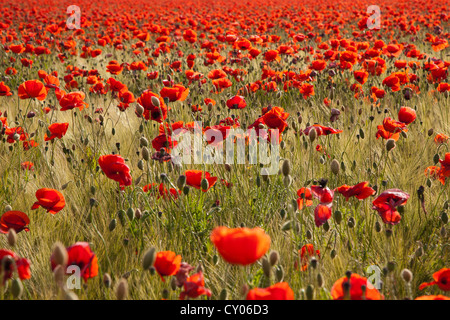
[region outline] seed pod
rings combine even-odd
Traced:
[[[11,285],[11,292],[14,298],[18,299],[22,296],[23,290],[23,285],[20,279],[14,278]]]
[[[110,222],[109,226],[109,230],[112,232],[116,227],[117,223],[117,220],[116,219],[112,219]]]
[[[147,147],[143,147],[141,151],[142,157],[144,160],[148,161],[150,159],[150,155],[149,151]]]
[[[68,262],[68,253],[64,245],[60,242],[56,242],[53,246],[52,252],[52,256],[53,260],[57,265],[66,266]]]
[[[340,170],[339,163],[336,159],[333,159],[330,165],[332,173],[336,175],[338,174]]]
[[[110,288],[111,284],[111,276],[107,273],[105,273],[103,277],[103,284],[104,284],[106,288]]]
[[[287,159],[286,158],[283,162],[282,167],[282,172],[285,177],[288,176],[289,176],[291,169],[290,161]]]
[[[17,234],[14,229],[13,230],[12,228],[8,230],[7,237],[8,244],[12,247],[14,247],[17,241]]]
[[[150,267],[152,267],[155,261],[156,257],[156,249],[153,247],[152,246],[145,254],[143,260],[143,269],[146,270],[150,269]]]
[[[271,266],[273,266],[278,263],[279,257],[279,253],[276,251],[272,251],[269,256],[269,261]]]
[[[270,278],[271,276],[271,271],[272,267],[270,263],[267,258],[264,257],[262,260],[262,267],[264,274],[267,278]]]
[[[406,283],[410,283],[413,277],[413,275],[411,271],[407,269],[403,269],[401,272],[401,276],[402,278]]]
[[[124,300],[127,298],[128,294],[128,283],[126,279],[122,278],[121,278],[116,288],[115,293],[117,300]]]

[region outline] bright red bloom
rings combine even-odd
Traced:
[[[208,189],[206,190],[201,190],[204,192],[208,191],[212,186],[214,186],[217,181],[218,177],[211,177],[210,173],[208,172],[204,172],[200,170],[186,170],[185,172],[186,180],[186,184],[193,187],[197,189],[201,189],[201,183],[203,178],[205,178],[208,182]]]
[[[68,267],[72,266],[76,266],[80,268],[81,273],[81,277],[87,282],[88,279],[93,278],[98,275],[98,260],[97,256],[93,253],[88,242],[78,242],[73,245],[67,248],[66,248],[68,255],[68,260],[66,271],[67,274],[73,274],[73,271],[67,270]],[[50,259],[51,259],[51,267],[53,271],[57,265],[54,259],[53,254]]]
[[[442,295],[430,295],[428,296],[421,296],[416,298],[415,300],[450,300],[450,298]]]
[[[245,100],[244,97],[240,96],[236,95],[238,96],[233,96],[233,97],[227,100],[226,104],[229,109],[244,109],[246,106],[247,105]]]
[[[429,286],[437,285],[441,290],[446,291],[450,291],[450,268],[444,268],[434,273],[433,276],[434,281],[432,282],[427,283],[423,283],[419,286],[419,290],[423,290],[425,288]]]
[[[61,192],[54,189],[42,188],[36,191],[36,196],[37,200],[30,209],[34,210],[40,207],[45,209],[52,214],[55,214],[60,211],[65,207],[65,201],[64,197]]]
[[[35,98],[41,101],[45,99],[47,95],[47,91],[44,85],[41,81],[37,80],[28,80],[30,81],[26,81],[19,86],[18,91],[18,95],[20,99],[24,99]]]
[[[186,88],[180,84],[179,84],[172,87],[164,87],[160,92],[161,97],[166,98],[168,98],[170,102],[179,101],[184,101],[187,97],[189,93],[189,88]]]
[[[24,230],[28,232],[29,230],[28,226],[30,222],[28,216],[24,213],[20,211],[6,211],[0,218],[0,233],[4,234],[8,233],[9,229],[13,229],[18,233]]]
[[[184,289],[185,290],[180,293],[180,300],[184,300],[186,296],[190,298],[196,298],[200,296],[201,295],[206,295],[209,297],[211,296],[211,292],[210,290],[205,288],[205,284],[203,274],[201,271],[187,278],[183,283]]]
[[[299,196],[298,200],[297,198],[298,210],[302,210],[303,206],[307,206],[308,207],[312,205],[313,203],[312,198],[313,200],[313,197],[310,189],[308,188],[302,187],[297,191],[297,195]]]
[[[280,282],[266,288],[255,288],[250,290],[247,294],[246,300],[294,300],[294,292],[289,286],[287,282]]]
[[[157,253],[154,265],[154,267],[160,276],[163,281],[165,281],[163,277],[166,276],[171,276],[176,274],[180,268],[181,264],[181,259],[182,259],[181,255],[176,255],[175,252],[169,251],[163,251]]]
[[[130,168],[125,164],[125,160],[119,155],[104,155],[99,158],[98,162],[102,170],[108,178],[118,182],[121,188],[131,185],[132,181],[132,178],[130,174]]]
[[[353,196],[360,200],[366,199],[370,196],[375,194],[376,192],[375,190],[368,186],[370,184],[367,182],[361,182],[356,185],[352,186],[342,185],[334,190],[341,194],[346,198],[347,202],[349,198]]]
[[[413,122],[416,118],[416,113],[414,109],[407,107],[401,107],[398,114],[399,121],[404,123],[407,125]]]
[[[65,94],[59,99],[59,103],[61,107],[60,111],[64,111],[69,110],[76,108],[80,110],[84,110],[82,109],[88,106],[88,105],[85,101],[84,103],[85,96],[84,92],[78,91],[76,92],[72,92]]]
[[[410,195],[403,191],[398,189],[388,189],[379,195],[373,202],[373,209],[377,210],[382,219],[384,223],[394,225],[400,223],[401,217],[396,208],[406,203],[410,196]]]
[[[335,282],[331,290],[331,295],[334,300],[381,300],[384,298],[376,288],[372,288],[368,286],[368,280],[364,277],[360,276],[356,274],[352,274],[350,278],[350,285],[347,292],[345,286],[345,284],[349,282],[349,280],[346,276],[341,278]],[[365,292],[361,287],[366,287]]]
[[[310,259],[316,255],[318,256],[316,257],[320,257],[320,251],[318,250],[314,251],[314,246],[311,244],[306,244],[299,250],[301,263],[302,264],[301,271],[303,271],[307,270]]]
[[[66,133],[69,125],[69,123],[54,123],[48,127],[48,131],[52,134],[49,136],[46,135],[48,134],[45,134],[44,140],[47,141],[57,138],[61,139]]]
[[[332,213],[329,205],[320,204],[315,208],[314,212],[315,220],[315,224],[318,228],[319,227],[328,221],[328,220],[331,216]]]
[[[328,127],[317,124],[312,125],[314,126],[310,126],[304,129],[303,132],[305,135],[309,135],[310,130],[314,128],[316,130],[317,134],[317,136],[325,135],[342,133],[343,132],[342,130],[338,130],[331,127]]]
[[[3,82],[0,82],[0,96],[11,96],[12,94],[12,92],[11,92],[9,87]]]
[[[145,109],[144,114],[144,118],[148,120],[151,119],[160,123],[167,118],[168,109],[165,103],[163,98],[148,90],[145,90],[137,100],[137,103],[141,105]]]
[[[271,238],[260,228],[248,229],[250,228],[239,228],[231,229],[224,226],[216,227],[212,232],[210,237],[211,241],[225,261],[232,264],[247,265],[255,263],[258,260],[267,252],[270,247]]]
[[[31,275],[29,267],[30,267],[30,263],[28,259],[18,257],[15,253],[9,250],[4,249],[0,249],[0,274],[3,274],[3,286],[8,279],[12,279],[15,270],[14,265],[12,262],[5,260],[9,256],[15,263],[19,277],[22,280],[30,279]],[[3,263],[4,260],[7,263]]]

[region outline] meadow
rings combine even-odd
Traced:
[[[0,16],[0,237],[0,299],[168,299],[286,299],[293,300],[366,299],[377,300],[450,299],[450,233],[448,221],[450,198],[450,154],[449,13],[442,1],[406,1],[378,0],[380,28],[366,7],[375,4],[365,0],[305,3],[292,1],[157,1],[134,0],[100,2],[78,1],[79,12],[69,0],[60,2],[24,0],[20,3],[3,1]],[[263,176],[262,164],[218,163],[176,164],[171,160],[176,146],[174,131],[193,132],[197,123],[226,138],[228,129],[255,130],[261,143],[270,139],[263,130],[279,130],[277,173]],[[204,139],[202,149],[212,144]]]

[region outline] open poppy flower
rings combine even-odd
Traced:
[[[312,125],[314,126],[310,126],[304,129],[303,132],[305,135],[309,135],[310,130],[314,128],[316,130],[317,134],[317,136],[325,135],[342,133],[343,132],[342,130],[338,130],[331,127],[328,127],[317,124]]]
[[[214,228],[211,234],[210,239],[225,261],[232,264],[245,265],[253,264],[263,256],[269,250],[271,239],[261,228],[248,229],[250,228],[239,228],[231,229],[224,226]]]
[[[330,209],[331,204],[327,205],[323,204],[318,204],[320,205],[317,205],[314,211],[315,224],[318,228],[319,227],[325,223],[330,219],[332,213],[331,208]]]
[[[377,210],[382,219],[384,223],[394,225],[399,224],[401,217],[396,208],[401,205],[404,205],[407,201],[409,199],[410,195],[403,191],[398,189],[388,189],[379,195],[373,202],[373,209]]]
[[[320,251],[318,250],[314,251],[314,246],[311,244],[306,244],[299,250],[301,263],[301,271],[303,271],[307,270],[310,259],[315,256],[320,257]]]
[[[145,110],[143,115],[146,120],[150,119],[162,123],[167,117],[168,108],[165,103],[163,98],[148,90],[145,90],[137,100],[137,103],[141,105]],[[157,102],[157,105],[152,104]]]
[[[351,196],[353,196],[360,200],[366,199],[370,196],[375,194],[376,192],[375,190],[368,186],[370,184],[367,182],[361,182],[356,185],[352,186],[343,185],[335,189],[335,191],[342,194],[346,199],[347,202]]]
[[[184,289],[185,290],[180,293],[180,299],[183,300],[187,297],[192,298],[196,298],[202,295],[205,295],[209,297],[211,296],[211,292],[210,290],[205,288],[205,283],[203,274],[201,271],[187,278],[183,283]]]
[[[413,122],[416,118],[416,114],[415,110],[409,107],[401,107],[399,111],[398,116],[399,121],[404,123],[407,125]]]
[[[10,257],[15,263],[19,277],[22,280],[30,279],[31,275],[29,267],[30,267],[30,263],[28,259],[19,257],[13,252],[9,250],[4,249],[0,249],[0,275],[3,275],[2,284],[4,285],[8,279],[12,279],[14,272],[15,268],[13,263],[3,259]],[[6,263],[2,262],[5,261]]]
[[[0,96],[11,96],[12,94],[12,92],[11,92],[9,87],[3,82],[0,82]]]
[[[214,186],[218,179],[217,177],[211,177],[211,174],[208,172],[204,172],[200,170],[186,170],[185,172],[186,180],[186,184],[193,187],[197,189],[201,189],[201,183],[203,178],[205,178],[208,182],[208,189],[206,190],[201,190],[204,192],[208,191],[212,186]]]
[[[30,81],[26,81],[19,86],[18,91],[18,95],[20,99],[24,99],[35,98],[41,101],[45,100],[45,99],[47,95],[47,91],[44,85],[41,81],[37,80],[28,80]]]
[[[163,251],[157,253],[154,265],[154,267],[160,276],[163,282],[165,282],[164,276],[171,276],[176,274],[180,268],[181,264],[181,259],[182,259],[181,255],[177,255],[172,251]]]
[[[119,186],[122,188],[126,186],[130,186],[132,182],[132,178],[130,174],[130,168],[125,164],[125,160],[119,155],[104,155],[99,158],[98,162],[102,170],[107,177],[115,181],[119,182]]]
[[[227,100],[226,104],[229,109],[244,109],[246,106],[247,105],[245,100],[244,97],[240,96],[237,95]]]
[[[428,296],[421,296],[416,298],[415,300],[450,300],[450,298],[442,295],[430,295]]]
[[[69,123],[54,123],[48,127],[48,131],[52,134],[49,136],[46,135],[48,134],[45,134],[44,139],[46,141],[53,140],[51,139],[57,138],[61,139],[66,133],[69,125]]]
[[[423,283],[419,286],[419,290],[423,290],[425,288],[429,286],[437,285],[441,290],[446,291],[450,291],[450,268],[444,268],[434,273],[433,276],[434,281],[433,282]]]
[[[294,292],[290,287],[287,282],[280,282],[266,288],[256,288],[252,289],[247,293],[246,300],[294,300]]]
[[[189,88],[185,88],[182,84],[178,84],[173,87],[164,87],[160,92],[161,97],[166,98],[168,98],[170,102],[179,101],[184,101],[187,97],[189,93]]]
[[[301,187],[297,192],[298,197],[297,202],[298,206],[298,210],[302,210],[304,206],[310,207],[313,203],[312,198],[313,200],[313,197],[310,189],[309,188]]]
[[[71,266],[76,266],[80,268],[81,276],[86,283],[88,279],[93,278],[98,275],[98,260],[97,256],[93,253],[88,242],[78,242],[73,245],[67,248],[68,260],[67,264],[66,269]],[[50,257],[51,263],[51,267],[53,271],[56,268],[57,264],[53,255]],[[67,270],[66,274],[72,274],[73,272]]]
[[[345,276],[337,280],[334,284],[331,290],[331,293],[333,300],[380,300],[385,299],[376,288],[371,288],[367,286],[368,280],[364,277],[360,276],[357,274],[351,274],[350,280]],[[348,289],[346,288],[348,283],[350,284]],[[367,288],[363,291],[363,286]]]
[[[24,230],[28,232],[29,230],[28,226],[30,222],[28,216],[24,213],[20,211],[6,211],[0,218],[0,233],[4,234],[8,233],[9,229],[14,229],[17,234],[23,230]]]
[[[41,207],[47,210],[50,214],[55,214],[60,211],[65,207],[65,200],[63,195],[58,191],[54,189],[43,188],[36,191],[36,196],[37,200],[30,209],[34,210]]]
[[[60,111],[64,111],[71,110],[77,107],[80,111],[89,105],[85,101],[84,103],[85,96],[84,92],[78,91],[74,92],[72,92],[64,94],[59,100],[59,103],[61,107]]]

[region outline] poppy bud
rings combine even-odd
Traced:
[[[437,164],[438,163],[440,159],[439,154],[435,154],[433,158],[434,164]]]
[[[386,149],[388,152],[394,148],[395,148],[396,145],[395,140],[391,139],[389,139],[386,143]]]
[[[292,177],[289,175],[285,176],[284,175],[283,182],[283,183],[285,187],[285,188],[289,188],[290,184],[291,186],[292,181]]]
[[[145,253],[143,261],[143,269],[146,270],[153,266],[154,263],[156,258],[156,249],[153,247],[152,247]]]
[[[226,289],[222,289],[219,295],[219,300],[227,300],[227,291]]]
[[[262,267],[264,274],[267,278],[270,278],[271,276],[271,271],[272,267],[269,261],[264,257],[262,260]]]
[[[183,194],[186,195],[190,194],[189,193],[189,187],[188,186],[184,186],[183,190]]]
[[[275,273],[277,282],[281,282],[283,280],[284,276],[284,268],[280,265],[279,264],[276,268]]]
[[[313,300],[314,296],[314,289],[312,285],[311,284],[307,286],[306,291],[306,299],[309,300]]]
[[[116,219],[112,219],[109,225],[109,229],[111,232],[115,229],[117,224],[117,220]]]
[[[336,223],[339,224],[341,223],[342,219],[342,213],[338,210],[336,210],[333,215],[333,217]]]
[[[116,288],[115,293],[117,300],[124,300],[127,298],[128,294],[128,283],[126,279],[122,278],[121,278]]]
[[[310,230],[307,230],[306,235],[306,237],[309,241],[312,237],[312,235]]]
[[[348,220],[347,224],[349,228],[353,228],[355,225],[355,221],[353,217],[350,217]]]
[[[137,167],[141,170],[143,170],[143,162],[141,158],[138,162]]]
[[[23,292],[23,285],[20,279],[14,278],[11,285],[11,292],[14,298],[18,299],[19,298],[20,298]]]
[[[321,273],[318,273],[317,276],[317,283],[319,288],[322,288],[323,286],[323,281],[324,283],[323,277]]]
[[[12,211],[12,207],[10,205],[6,205],[4,210],[5,212]]]
[[[335,159],[333,159],[330,165],[332,173],[336,175],[338,174],[340,169],[339,166],[339,162]]]
[[[337,253],[335,249],[332,249],[332,251],[330,253],[331,258],[334,259],[336,257]]]
[[[118,217],[120,222],[122,226],[124,226],[126,222],[125,219],[125,212],[122,208],[121,210],[119,210],[117,214],[118,214]]]
[[[135,217],[138,221],[142,216],[142,213],[140,209],[139,208],[135,210]]]
[[[314,257],[312,258],[311,259],[310,264],[313,269],[316,269],[317,268],[317,264],[318,262],[316,258]]]
[[[401,276],[406,283],[410,283],[412,279],[413,275],[411,271],[407,269],[403,269],[401,272]]]
[[[53,273],[53,275],[55,282],[58,287],[63,288],[64,286],[65,267],[61,266],[62,265],[58,265],[54,268]]]
[[[127,212],[126,212],[129,219],[131,222],[134,219],[135,215],[135,214],[134,210],[130,207],[131,208],[128,208]]]
[[[427,178],[426,185],[430,188],[432,184],[431,179],[429,178]]]
[[[104,284],[106,288],[110,288],[111,284],[111,276],[107,273],[105,273],[103,277],[103,284]]]
[[[207,179],[203,178],[201,182],[201,186],[203,191],[204,191],[208,190],[209,186],[209,183]]]
[[[149,160],[150,156],[150,155],[149,151],[147,147],[143,147],[141,152],[142,154],[142,158],[147,161]]]
[[[283,162],[282,167],[282,172],[284,176],[288,176],[290,174],[291,168],[290,161],[287,159],[286,158]]]
[[[9,229],[7,234],[7,238],[8,244],[12,247],[14,247],[17,241],[17,234],[14,229]]]
[[[53,245],[52,254],[53,259],[57,265],[66,266],[68,261],[68,254],[66,249],[64,245],[61,242],[57,242]]]
[[[160,107],[160,101],[157,97],[153,96],[152,95],[151,100],[152,105],[154,105],[156,107]]]
[[[317,130],[316,132],[315,128],[312,128],[309,132],[309,134],[308,135],[311,143],[315,140],[317,135]]]
[[[179,190],[182,190],[186,182],[186,176],[184,175],[180,175],[177,180],[177,186]]]
[[[135,108],[136,113],[140,116],[142,116],[142,114],[143,114],[145,110],[141,105],[137,104]]]
[[[449,220],[448,221],[448,216],[446,212],[444,210],[441,215],[441,219],[444,224],[447,224]]]
[[[341,170],[345,172],[346,166],[345,168],[345,164],[342,160],[341,163]]]
[[[64,290],[64,300],[79,300],[78,296],[72,291],[68,290]]]
[[[375,229],[378,234],[381,230],[381,225],[377,220],[375,224]]]
[[[329,229],[330,227],[330,226],[327,220],[323,225],[323,228],[326,233]]]
[[[271,266],[273,266],[278,263],[279,257],[279,253],[276,251],[272,251],[269,256],[269,261]]]
[[[140,146],[143,147],[148,147],[148,141],[145,137],[141,137],[140,140]]]

